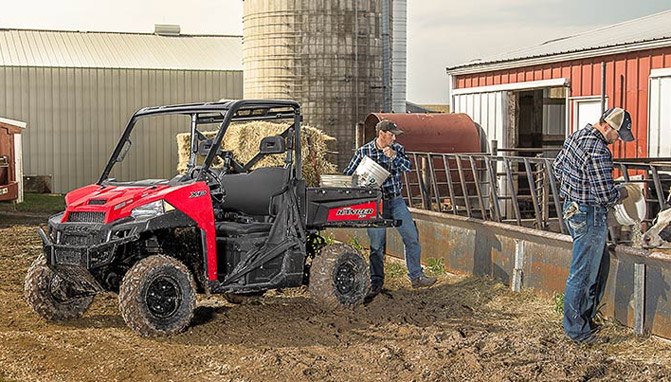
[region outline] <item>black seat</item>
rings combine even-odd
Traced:
[[[218,236],[225,236],[229,237],[236,236],[240,236],[255,233],[262,233],[269,232],[272,226],[272,223],[258,222],[250,223],[228,222],[220,222],[215,224],[216,230]]]
[[[273,198],[283,192],[286,188],[290,168],[278,167],[267,167],[257,169],[248,173],[236,174],[227,174],[223,176],[222,182],[226,195],[221,208],[225,211],[233,211],[255,216],[266,216],[271,215],[270,206]]]

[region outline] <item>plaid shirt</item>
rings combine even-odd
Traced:
[[[613,166],[612,154],[607,146],[607,142],[601,133],[590,124],[583,128],[570,135],[565,141],[562,149],[554,161],[553,165],[554,175],[561,184],[560,195],[563,199],[576,202],[580,204],[605,206],[614,204],[618,198],[618,192],[614,185],[612,176]]]
[[[396,153],[394,160],[385,156],[382,150],[377,148],[374,139],[356,150],[355,154],[348,166],[344,171],[344,175],[352,175],[364,156],[368,156],[377,163],[390,172],[390,176],[385,181],[382,186],[383,198],[388,200],[400,197],[402,188],[401,179],[402,172],[406,172],[411,170],[411,163],[406,154],[403,146],[395,142],[390,146]]]

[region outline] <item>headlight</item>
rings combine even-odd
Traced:
[[[137,207],[131,211],[131,216],[137,219],[147,219],[155,217],[165,213],[174,209],[174,207],[167,202],[163,200],[159,200]]]

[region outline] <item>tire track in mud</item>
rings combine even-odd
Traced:
[[[536,297],[528,292],[514,294],[506,287],[487,279],[471,277],[441,276],[439,285],[427,290],[412,290],[405,278],[390,278],[387,284],[389,291],[378,296],[367,306],[333,312],[324,310],[312,302],[306,288],[267,292],[264,297],[247,299],[242,305],[231,305],[221,296],[200,296],[192,324],[185,333],[166,339],[148,339],[137,336],[126,326],[118,310],[116,294],[101,294],[81,319],[62,323],[45,323],[23,302],[22,289],[25,270],[42,249],[34,226],[13,226],[0,229],[0,344],[0,380],[19,381],[90,381],[109,380],[184,381],[376,381],[380,380],[453,381],[492,381],[531,380],[554,381],[607,380],[671,380],[671,370],[667,364],[671,351],[671,346],[653,339],[635,339],[629,330],[610,323],[603,330],[611,339],[608,343],[592,346],[576,345],[565,339],[561,331],[560,316],[553,312],[551,300]]]

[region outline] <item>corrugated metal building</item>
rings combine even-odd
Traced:
[[[558,145],[569,132],[597,121],[601,110],[602,80],[602,66],[605,62],[605,107],[623,107],[631,112],[637,141],[625,144],[617,143],[614,152],[617,157],[671,156],[671,134],[662,134],[671,128],[671,16],[670,10],[645,17],[546,42],[541,45],[504,54],[489,59],[446,68],[451,79],[452,111],[468,113],[486,132],[489,140],[497,139],[500,147],[549,147]]]
[[[144,106],[241,98],[243,90],[241,36],[170,35],[123,33],[24,30],[0,30],[0,116],[27,122],[28,126],[23,137],[25,175],[52,175],[52,191],[63,192],[96,181],[130,115],[139,108]],[[174,132],[166,128],[165,135],[155,137],[157,155],[163,155],[168,167],[175,168],[177,155]]]

